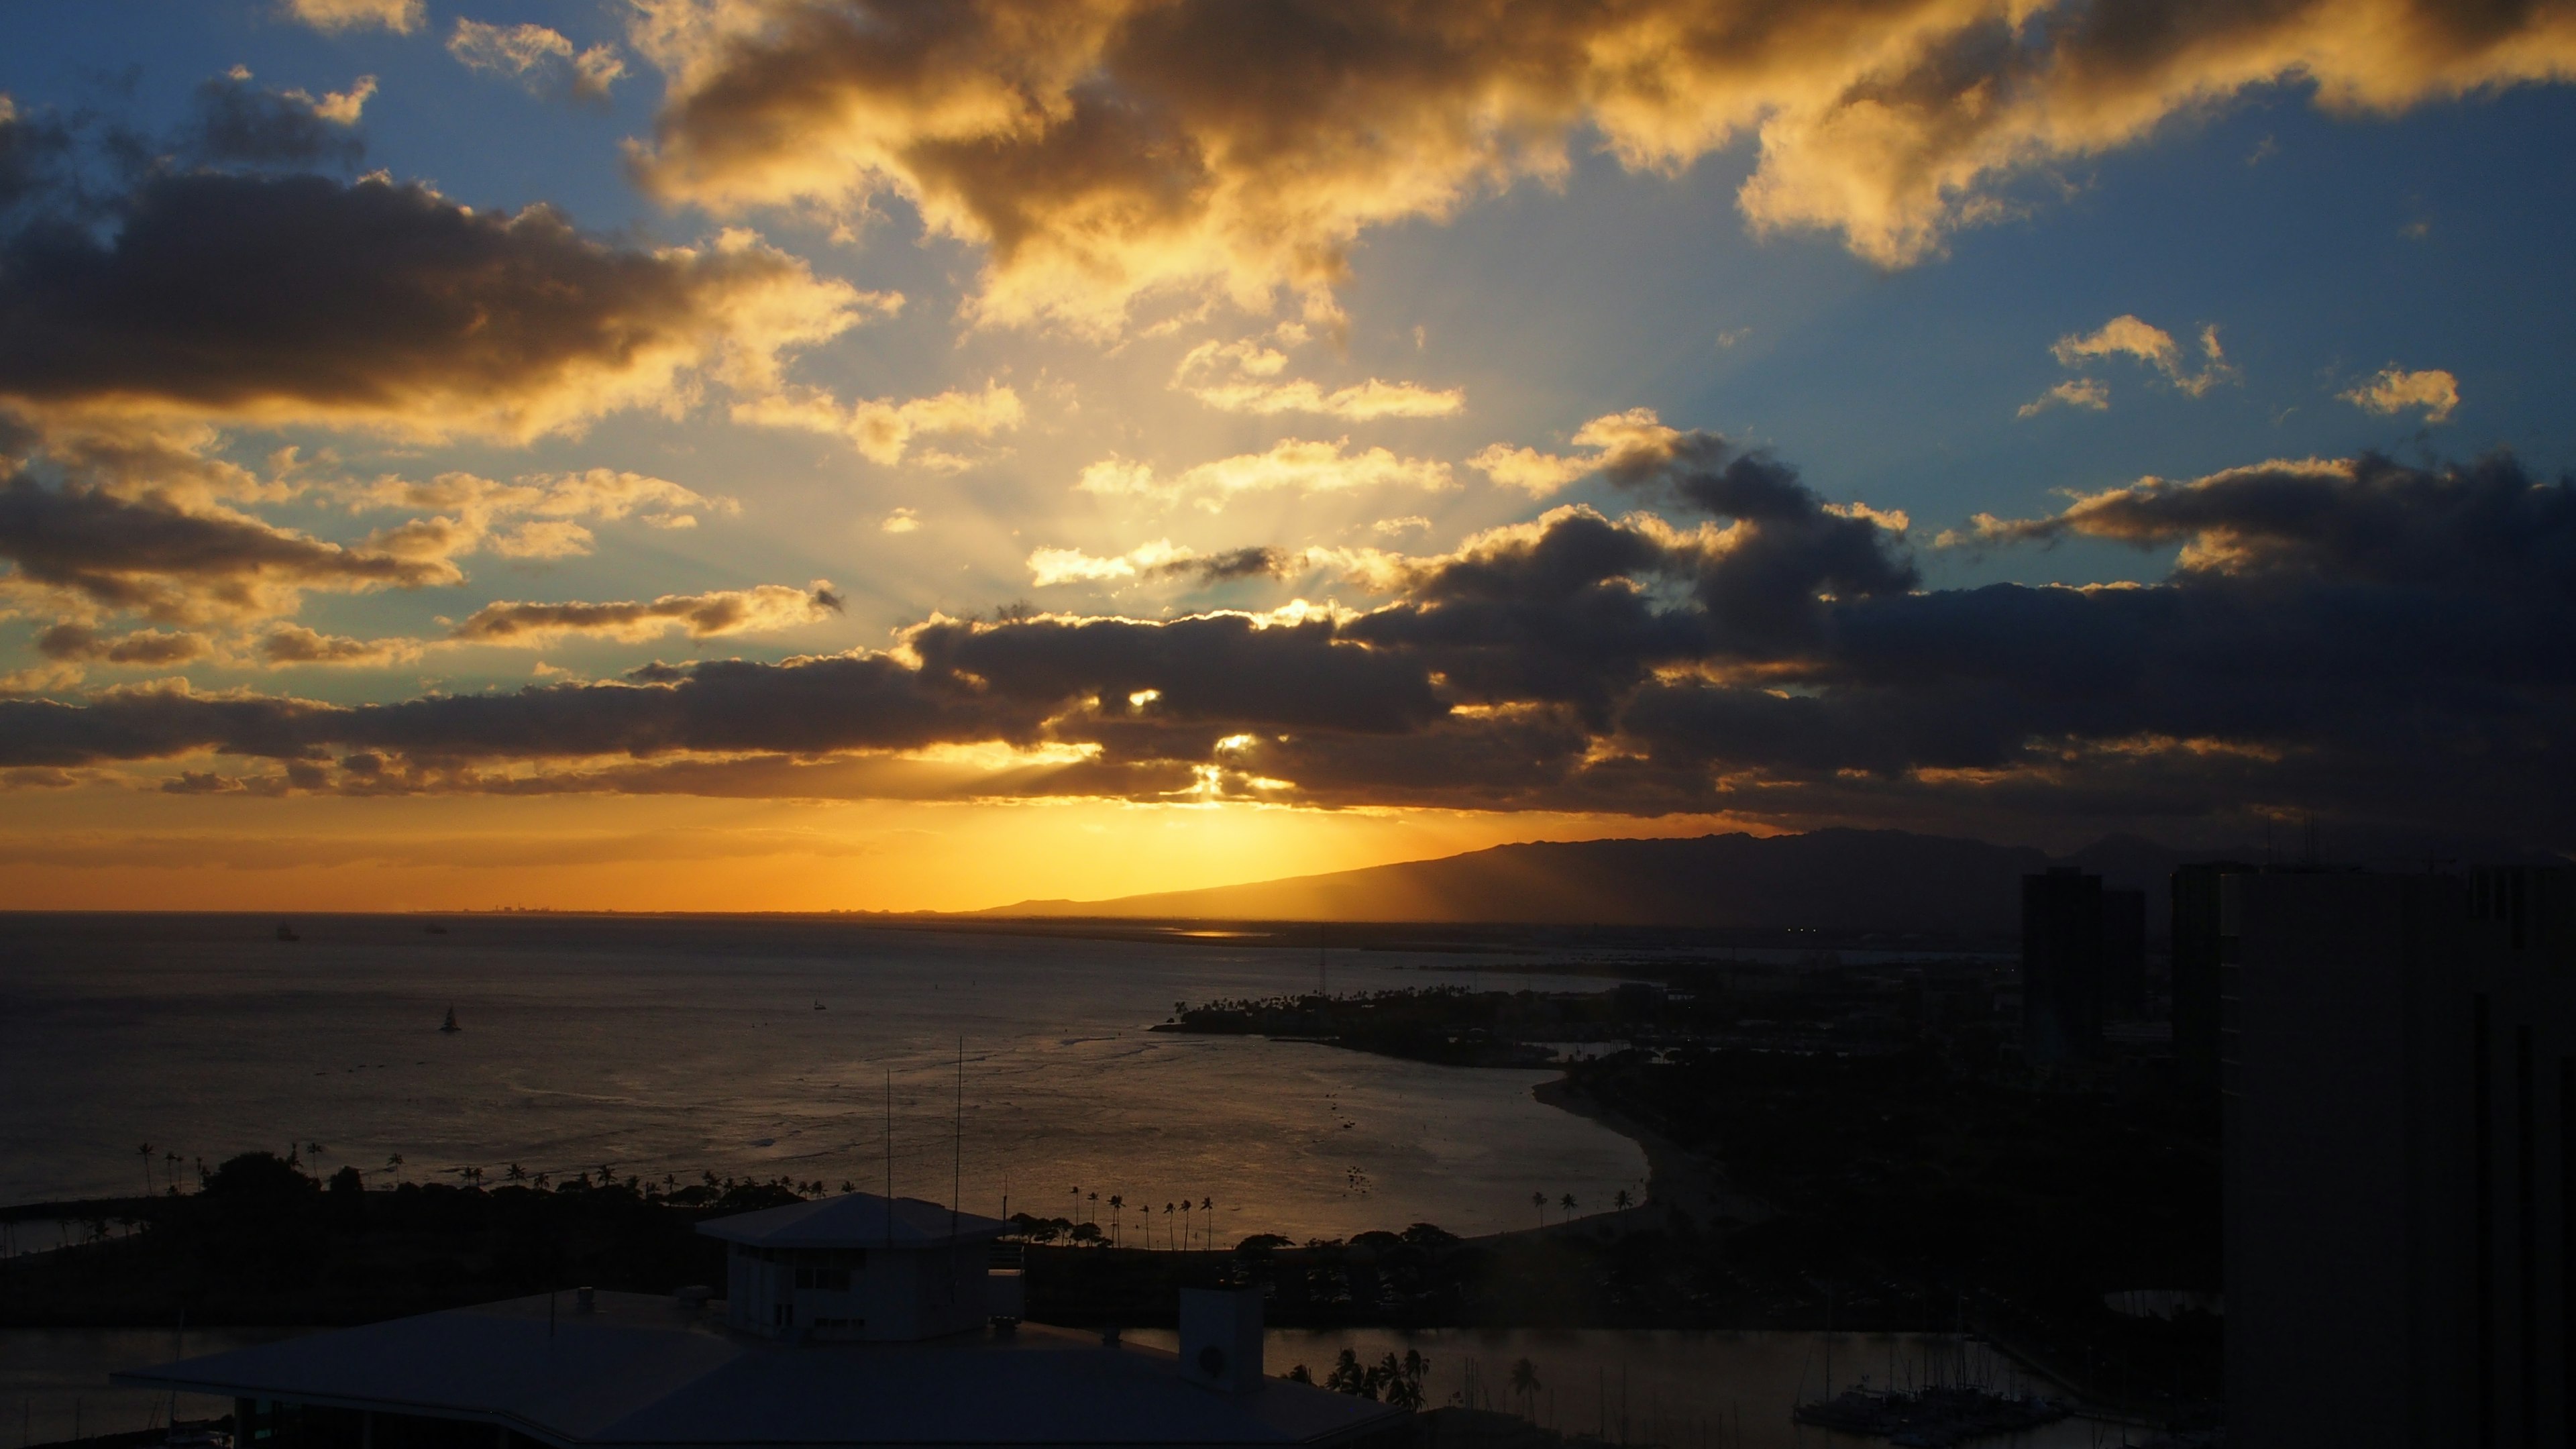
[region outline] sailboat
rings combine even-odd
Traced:
[[[443,1023],[438,1030],[443,1033],[456,1033],[462,1030],[457,1018],[455,1010],[452,1005],[447,1010]]]

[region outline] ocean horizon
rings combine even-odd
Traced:
[[[1314,1044],[1150,1032],[1179,1003],[1314,989],[1315,954],[1191,938],[1153,942],[909,929],[828,917],[505,914],[298,916],[286,941],[270,916],[175,913],[14,915],[0,945],[0,1090],[27,1109],[0,1124],[0,1203],[157,1193],[240,1151],[294,1152],[318,1173],[356,1166],[370,1185],[588,1173],[685,1183],[710,1174],[885,1189],[965,1207],[1094,1220],[1132,1246],[1189,1238],[1223,1247],[1259,1231],[1305,1240],[1428,1221],[1464,1235],[1527,1226],[1532,1192],[1597,1204],[1644,1185],[1646,1161],[1634,1142],[1530,1096],[1552,1072],[1433,1066]],[[1335,993],[1460,983],[1457,958],[1419,951],[1339,952],[1328,965]],[[1601,990],[1604,979],[1546,974],[1539,956],[1492,953],[1517,988]],[[1216,1206],[1190,1218],[1134,1210],[1186,1198]]]

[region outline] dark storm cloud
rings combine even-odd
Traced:
[[[1829,617],[1822,601],[1905,593],[1919,582],[1918,570],[1901,549],[1902,537],[1871,518],[1836,513],[1799,481],[1795,469],[1762,452],[1741,452],[1722,436],[1695,431],[1677,436],[1662,456],[1635,450],[1613,459],[1604,471],[1612,482],[1635,488],[1666,488],[1685,505],[1736,523],[1722,548],[1709,554],[1694,586],[1724,647],[1742,653],[1770,653],[1813,644]]]
[[[200,84],[180,141],[189,155],[201,161],[269,166],[353,165],[363,156],[363,145],[351,131],[358,107],[373,88],[372,79],[353,97],[341,97],[338,115],[324,114],[332,102],[316,103],[310,95],[255,86],[243,75],[214,78]]]
[[[816,280],[802,262],[756,244],[650,251],[590,239],[543,205],[514,214],[466,209],[423,186],[368,179],[350,185],[318,176],[156,171],[116,202],[107,228],[71,211],[33,215],[0,240],[0,399],[47,411],[175,411],[258,422],[313,420],[437,433],[464,430],[523,436],[577,424],[606,410],[660,399],[684,370],[705,365],[766,370],[778,347],[831,335],[855,321],[849,287]]]
[[[537,603],[502,601],[484,606],[452,629],[451,638],[470,643],[539,644],[563,637],[582,635],[637,640],[679,630],[696,639],[787,628],[820,620],[842,611],[843,601],[824,580],[803,589],[777,585],[685,595],[668,595],[649,601]]]
[[[2576,496],[2564,486],[2539,486],[2511,455],[2498,454],[2464,465],[2422,470],[2369,453],[2348,462],[2274,463],[2242,468],[2183,483],[2156,480],[2081,498],[2059,515],[2037,520],[1982,519],[1974,538],[1987,541],[2049,541],[2068,536],[2098,537],[2143,547],[2190,544],[2179,563],[2187,571],[2247,574],[2298,574],[2322,580],[2490,592],[2535,589],[2563,594],[2576,589]]]
[[[37,648],[45,657],[64,662],[103,662],[115,664],[162,665],[186,662],[209,653],[209,641],[202,635],[175,631],[141,630],[119,635],[104,635],[85,625],[67,622],[51,626],[36,637]]]
[[[268,608],[279,589],[311,588],[361,590],[382,587],[416,587],[456,581],[457,569],[442,559],[409,557],[333,544],[236,514],[183,512],[154,501],[125,500],[94,489],[49,487],[21,472],[0,483],[0,557],[14,565],[13,578],[76,593],[101,606],[176,618]]]
[[[1211,615],[1158,623],[1118,619],[1039,618],[993,625],[939,622],[917,628],[905,636],[928,678],[983,689],[1000,698],[1040,705],[1097,696],[1107,710],[1124,710],[1130,694],[1158,690],[1152,709],[1166,718],[1393,733],[1413,728],[1446,713],[1420,663],[1397,654],[1342,643],[1329,620],[1263,627],[1240,615]]]
[[[0,94],[0,216],[26,198],[39,195],[58,183],[61,166],[71,152],[74,139],[70,129],[52,117],[23,114],[5,94]]]
[[[1650,813],[1724,810],[1790,824],[1932,821],[2014,835],[2132,827],[2189,836],[2301,812],[2370,826],[2516,832],[2537,843],[2574,844],[2576,659],[2576,494],[2503,458],[2417,469],[2376,458],[2255,468],[2080,500],[2052,519],[1985,525],[1989,542],[2080,533],[2184,548],[2180,565],[2151,585],[1922,590],[1896,530],[1824,504],[1774,461],[1717,455],[1713,445],[1647,480],[1717,516],[1692,527],[1570,508],[1471,540],[1455,554],[1391,563],[1392,601],[1366,613],[1211,614],[1162,622],[1032,615],[917,625],[894,655],[651,667],[626,682],[361,706],[130,691],[77,705],[0,701],[0,768],[55,769],[219,751],[310,763],[337,753],[373,753],[379,770],[333,774],[336,788],[1056,794]],[[991,741],[1039,752],[978,779],[865,759],[873,753]],[[485,765],[575,762],[513,779]]]
[[[344,751],[444,762],[767,751],[799,753],[913,748],[953,740],[1034,739],[1039,714],[967,693],[928,688],[915,672],[884,656],[837,656],[772,665],[723,660],[662,672],[649,681],[538,686],[507,694],[432,696],[386,704],[343,706],[275,696],[198,694],[170,689],[112,691],[83,706],[28,699],[0,700],[0,764],[65,766],[110,760],[168,759],[206,752],[311,762]]]
[[[1199,559],[1179,561],[1162,567],[1161,572],[1179,574],[1205,585],[1283,574],[1296,562],[1273,548],[1250,546]]]
[[[1460,696],[1477,704],[1531,700],[1578,704],[1596,727],[1607,727],[1617,700],[1658,665],[1697,658],[1709,649],[1709,621],[1696,613],[1658,606],[1639,581],[1690,577],[1704,562],[1699,548],[1654,537],[1583,510],[1562,510],[1537,527],[1508,530],[1428,566],[1410,580],[1406,598],[1351,622],[1350,637],[1420,658]]]

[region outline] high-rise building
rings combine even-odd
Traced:
[[[2576,1280],[2576,931],[2569,927],[2572,874],[2563,870],[2405,876],[2311,869],[2215,874],[2219,892],[2230,1436],[2255,1445],[2564,1446],[2576,1427],[2567,1333]]]
[[[2096,1055],[2101,1041],[2104,940],[2104,892],[2101,878],[2071,866],[2023,876],[2021,957],[2024,1057],[2035,1066],[2054,1066]]]
[[[2107,1020],[2136,1021],[2146,1014],[2146,894],[2143,890],[2107,889],[2102,890],[2102,1016]]]
[[[2195,1102],[2216,1103],[2220,1055],[2220,881],[2223,876],[2253,869],[2249,864],[2225,861],[2185,864],[2173,872],[2170,883],[2170,984],[2172,1032],[2177,1088]]]

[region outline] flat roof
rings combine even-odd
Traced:
[[[710,1316],[657,1296],[600,1292],[587,1315],[562,1294],[549,1330],[549,1299],[538,1296],[422,1315],[118,1373],[119,1384],[503,1425],[553,1446],[840,1445],[1282,1445],[1336,1442],[1401,1422],[1405,1410],[1277,1378],[1242,1394],[1211,1390],[1184,1376],[1174,1353],[1038,1325],[916,1342],[788,1344],[727,1332]]]
[[[772,1248],[859,1248],[888,1246],[898,1249],[922,1249],[994,1238],[1011,1230],[1012,1224],[996,1219],[951,1210],[948,1206],[916,1198],[887,1199],[881,1195],[853,1192],[705,1221],[696,1226],[699,1233],[732,1242]]]

